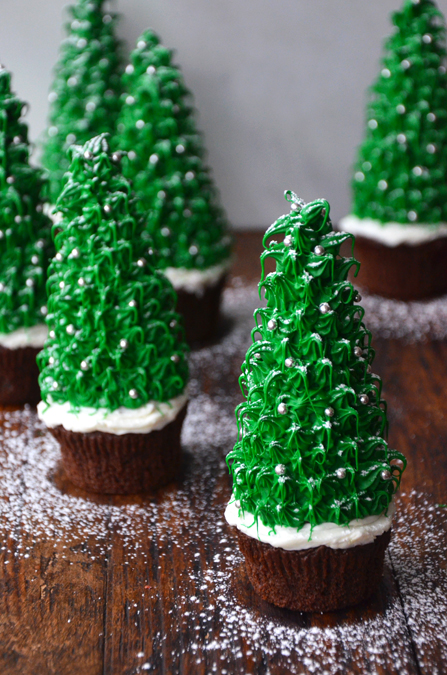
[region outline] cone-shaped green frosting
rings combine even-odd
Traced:
[[[47,322],[50,332],[44,348],[38,358],[42,399],[47,402],[71,403],[74,408],[83,407],[104,408],[112,411],[120,407],[137,408],[152,400],[167,401],[183,393],[186,385],[188,371],[180,317],[175,313],[176,295],[167,277],[156,269],[151,239],[144,226],[144,222],[136,213],[129,182],[121,176],[120,155],[110,154],[105,136],[101,135],[81,146],[71,147],[72,161],[64,189],[56,205],[63,218],[54,227],[57,254],[49,269]]]
[[[46,188],[41,171],[29,164],[30,149],[28,139],[28,128],[21,117],[26,105],[11,92],[11,74],[0,65],[0,333],[9,333],[17,329],[43,323],[46,310],[46,282],[48,261],[53,251],[50,219],[43,213],[42,202]]]
[[[406,0],[401,10],[393,14],[394,33],[387,41],[380,74],[372,89],[367,111],[367,126],[366,137],[360,148],[353,181],[353,213],[361,218],[371,218],[384,222],[413,223],[432,223],[447,222],[447,113],[446,34],[444,18],[432,0]]]
[[[125,90],[115,146],[129,151],[130,161],[125,170],[125,176],[131,179],[143,213],[148,217],[148,226],[153,234],[162,267],[193,268],[204,269],[221,263],[229,258],[231,241],[228,235],[226,217],[219,203],[218,195],[209,170],[204,161],[203,139],[197,129],[190,93],[186,88],[179,68],[172,63],[173,53],[161,45],[158,36],[152,31],[147,29],[139,39],[124,77]]]
[[[97,134],[114,131],[120,106],[121,78],[122,67],[119,43],[115,36],[116,15],[103,11],[104,0],[78,0],[76,4],[68,8],[70,20],[66,25],[67,36],[62,43],[59,60],[55,69],[54,80],[49,97],[50,104],[49,124],[46,134],[42,161],[50,175],[51,198],[54,204],[62,189],[63,175],[70,165],[67,150],[73,143],[82,144]]]
[[[327,522],[341,524],[385,511],[399,485],[402,468],[389,462],[397,460],[405,461],[401,454],[388,448],[386,406],[381,397],[382,380],[369,369],[375,355],[371,347],[371,335],[362,322],[364,311],[356,302],[360,299],[347,277],[350,268],[359,264],[352,258],[339,257],[341,243],[353,238],[351,234],[333,232],[329,215],[329,203],[321,199],[305,205],[292,193],[286,193],[293,200],[291,213],[283,216],[267,230],[264,240],[266,249],[261,256],[262,268],[268,257],[276,261],[276,271],[261,278],[260,291],[264,290],[268,306],[255,311],[256,326],[252,333],[253,343],[242,366],[240,384],[246,400],[237,409],[239,439],[227,458],[234,481],[234,498],[240,502],[240,509],[253,515],[267,526],[292,526],[298,529],[308,522],[313,526]],[[267,246],[266,241],[272,236],[276,238]]]

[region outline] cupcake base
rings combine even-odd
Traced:
[[[145,433],[131,433],[120,435],[103,432],[80,433],[66,430],[63,426],[48,429],[60,444],[64,470],[69,480],[80,488],[91,492],[103,494],[133,494],[155,490],[176,479],[181,469],[182,455],[180,440],[181,431],[187,408],[186,404],[174,420],[161,429]]]
[[[389,530],[376,538],[373,543],[357,546],[347,549],[334,549],[324,546],[298,551],[289,551],[271,546],[246,535],[238,530],[239,547],[245,558],[246,569],[253,588],[264,600],[276,606],[298,611],[319,612],[338,610],[357,604],[367,599],[376,591],[382,576],[385,550],[390,540],[391,531]]]
[[[176,290],[178,298],[177,307],[177,311],[184,317],[184,322],[186,339],[188,343],[209,341],[215,337],[217,331],[221,298],[222,293],[226,280],[226,274],[216,284],[205,288],[203,295],[199,295],[180,289]]]
[[[370,293],[384,297],[407,301],[414,300],[420,300],[441,295],[447,292],[447,237],[437,239],[413,246],[404,244],[395,247],[391,247],[374,240],[360,236],[356,236],[355,249],[355,256],[362,264],[357,278],[350,279]]]
[[[36,357],[42,348],[25,347],[14,349],[9,349],[0,345],[0,405],[20,406],[26,403],[36,406],[40,399],[40,391],[38,383],[39,370],[36,361]]]

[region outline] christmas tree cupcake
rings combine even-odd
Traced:
[[[88,490],[103,493],[133,493],[159,487],[176,477],[181,463],[180,434],[187,404],[186,387],[188,369],[180,317],[175,312],[176,295],[168,279],[155,268],[153,246],[141,218],[136,214],[129,183],[121,176],[120,154],[110,152],[102,134],[81,146],[71,147],[72,161],[64,189],[56,204],[61,216],[55,238],[57,253],[49,268],[48,291],[48,340],[38,358],[42,399],[38,407],[39,415],[60,444],[65,471],[72,482]]]
[[[262,598],[278,606],[303,611],[329,611],[363,601],[375,591],[381,578],[385,548],[389,542],[394,498],[405,462],[402,455],[388,447],[386,405],[381,396],[381,379],[370,371],[375,352],[371,349],[371,335],[362,322],[364,310],[358,305],[359,296],[347,278],[349,270],[358,266],[356,259],[339,257],[340,245],[353,236],[332,231],[328,202],[322,199],[305,204],[289,191],[287,198],[292,201],[292,213],[283,216],[266,231],[261,264],[271,257],[276,263],[276,272],[261,277],[260,290],[264,290],[268,306],[255,311],[256,326],[239,381],[246,400],[237,408],[238,440],[227,459],[233,479],[233,494],[226,510],[227,521],[238,528],[239,543],[251,583]]]
[[[29,164],[30,150],[28,139],[28,129],[22,118],[26,105],[11,92],[11,74],[0,65],[0,404],[5,405],[37,404],[39,399],[38,374],[36,355],[43,346],[47,332],[45,322],[47,265],[53,250],[51,240],[51,222],[43,212],[42,203],[45,184],[41,171]]]
[[[56,66],[54,81],[49,97],[50,107],[49,124],[46,134],[42,161],[50,176],[50,188],[52,205],[56,202],[62,188],[63,177],[69,166],[67,150],[74,143],[81,144],[100,133],[114,131],[120,106],[122,64],[119,43],[115,36],[116,16],[104,10],[105,0],[78,0],[76,4],[68,8],[70,19],[66,26],[67,37],[62,44],[59,61]]]
[[[190,92],[186,89],[179,68],[172,63],[173,53],[161,45],[159,38],[149,29],[141,36],[131,57],[131,64],[127,67],[124,81],[126,92],[118,126],[117,146],[127,150],[130,161],[125,167],[126,177],[131,179],[139,201],[141,211],[147,219],[159,255],[162,268],[176,289],[178,296],[178,310],[184,315],[187,339],[191,341],[210,339],[216,331],[220,298],[229,266],[231,240],[228,234],[228,226],[209,169],[204,162],[204,151],[202,138],[196,127]]]
[[[362,264],[359,283],[370,292],[384,296],[407,300],[430,297],[447,291],[447,184],[447,113],[446,34],[444,18],[432,0],[405,0],[403,8],[392,17],[395,30],[387,42],[381,72],[372,89],[372,96],[368,105],[366,138],[360,147],[354,173],[352,214],[341,221],[340,229],[356,234],[356,252]]]

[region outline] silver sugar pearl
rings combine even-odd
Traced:
[[[32,288],[34,285],[34,280],[30,278],[26,279],[26,286],[30,288]]]
[[[78,249],[76,248],[74,248],[71,252],[69,257],[74,258],[74,259],[78,258],[80,254]]]
[[[35,245],[38,249],[43,249],[45,245],[45,244],[44,240],[41,239],[37,241]]]
[[[289,233],[284,239],[284,244],[287,248],[288,247],[292,246],[293,240],[292,241],[292,237]]]
[[[120,348],[124,350],[127,349],[129,344],[127,339],[121,339],[119,343]]]
[[[92,160],[93,158],[93,153],[91,151],[87,150],[84,153],[84,158],[87,160]]]
[[[138,259],[137,262],[137,266],[141,268],[144,268],[147,264],[146,260],[144,259]]]
[[[178,354],[174,354],[170,357],[171,359],[171,361],[175,363],[179,363],[180,361],[180,356]]]
[[[393,477],[392,476],[391,472],[387,469],[381,471],[381,476],[382,480],[388,481],[389,480]]]
[[[54,357],[52,356],[50,356],[48,361],[49,365],[53,365],[55,361]]]
[[[293,358],[289,357],[285,359],[285,366],[288,368],[290,368],[294,366],[295,364],[295,362]]]
[[[67,334],[72,335],[75,333],[75,327],[71,324],[69,324],[66,328],[66,330]]]
[[[0,292],[3,292],[5,289],[5,284],[2,282],[0,282]]]
[[[319,311],[324,315],[325,315],[331,312],[331,308],[329,304],[330,303],[324,302],[319,305]]]
[[[361,301],[362,300],[362,296],[357,292],[355,296],[354,297],[354,302],[358,302],[357,303]]]
[[[286,467],[282,464],[277,464],[275,468],[275,473],[279,476],[283,476],[286,472]]]
[[[331,407],[327,407],[324,412],[327,417],[333,417],[335,413],[334,409]]]
[[[33,265],[37,265],[39,262],[39,257],[37,255],[33,255],[31,258],[31,262]]]
[[[15,178],[12,176],[8,176],[6,180],[7,184],[11,184],[10,185],[14,183],[15,182]]]
[[[129,394],[130,398],[135,399],[139,398],[138,397],[138,393],[136,389],[131,389],[129,392]]]
[[[59,252],[57,253],[56,253],[55,257],[56,261],[61,262],[63,259],[63,257],[61,253]]]
[[[261,354],[257,352],[258,353],[256,353],[253,355],[255,359],[259,359],[257,360],[261,359]]]
[[[267,324],[267,328],[272,331],[276,329],[277,327],[277,321],[274,319],[270,319]]]
[[[56,335],[54,330],[50,330],[49,332],[49,336],[51,339],[55,339]]]
[[[43,305],[45,306],[42,306],[40,310],[42,315],[45,316],[49,313],[48,312],[47,306]]]
[[[360,346],[356,346],[354,349],[354,355],[359,358],[362,356],[363,352],[363,351]]]
[[[176,328],[178,324],[178,321],[175,319],[171,320],[171,321],[169,325],[172,328]]]
[[[369,402],[369,396],[365,394],[361,394],[359,397],[360,403],[364,404],[362,405],[367,405]]]
[[[283,402],[282,402],[278,405],[277,409],[278,413],[282,415],[288,414],[287,413],[288,409],[286,404]]]
[[[52,385],[52,389],[55,390],[57,390],[59,387],[58,383],[55,381],[53,381]]]
[[[82,287],[84,287],[86,284],[85,280],[83,278],[79,278],[78,281],[78,285]]]
[[[110,214],[112,213],[112,208],[109,204],[105,204],[107,205],[104,205],[104,212],[109,215]]]
[[[135,300],[131,300],[128,304],[128,306],[132,308],[136,308],[138,305],[137,301]]]
[[[321,245],[317,245],[314,249],[314,253],[318,256],[323,256],[325,253],[326,252],[324,247]]]
[[[65,283],[63,280],[59,282],[59,287],[60,289],[64,289],[65,287]]]
[[[89,365],[87,361],[83,360],[80,365],[81,369],[81,370],[85,371],[89,369]]]
[[[121,154],[117,152],[113,153],[112,152],[111,158],[113,162],[118,163],[121,161]]]
[[[336,475],[338,479],[343,479],[345,478],[347,473],[346,468],[342,467],[341,467],[336,470]]]
[[[185,148],[184,145],[180,144],[178,144],[175,149],[178,154],[181,154],[185,152]]]

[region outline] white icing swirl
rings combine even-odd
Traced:
[[[447,237],[447,223],[441,223],[436,225],[432,224],[416,224],[382,223],[376,220],[368,218],[361,219],[356,216],[351,214],[341,219],[339,223],[339,229],[350,233],[377,241],[389,247],[395,247],[403,244],[414,246],[441,238]]]
[[[202,297],[207,288],[214,286],[219,282],[231,266],[231,259],[224,263],[210,267],[204,270],[168,267],[163,272],[169,279],[176,290],[182,290]]]
[[[69,401],[62,404],[52,402],[46,403],[42,401],[37,405],[38,416],[50,429],[60,425],[70,431],[84,433],[88,433],[97,431],[121,435],[128,433],[148,433],[152,431],[161,429],[174,420],[186,404],[188,398],[185,393],[167,402],[161,402],[151,401],[137,409],[130,409],[123,407],[110,411],[104,408],[98,409],[87,407],[82,407],[78,410],[73,410]]]
[[[47,326],[44,323],[29,327],[23,327],[9,333],[0,333],[0,344],[1,346],[12,350],[25,347],[40,348],[44,345],[48,332]]]
[[[229,524],[236,527],[245,534],[271,546],[288,550],[304,550],[324,545],[333,549],[346,549],[361,545],[372,543],[374,539],[390,529],[395,509],[394,501],[390,505],[386,514],[375,515],[352,521],[347,525],[338,525],[334,523],[325,523],[316,526],[311,530],[309,522],[299,530],[293,527],[275,526],[275,531],[258,521],[256,523],[253,514],[239,512],[233,497],[226,508],[225,517]]]

